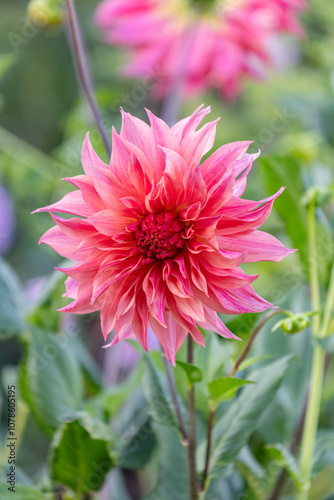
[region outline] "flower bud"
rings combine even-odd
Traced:
[[[310,205],[313,201],[316,207],[325,207],[329,202],[333,200],[334,196],[334,188],[333,184],[328,186],[316,186],[309,189],[302,198],[301,202],[306,206]]]
[[[27,12],[28,19],[36,26],[41,28],[48,27],[52,27],[60,25],[63,21],[64,15],[62,7],[63,1],[61,0],[31,0],[28,5]]]
[[[295,334],[300,332],[310,325],[311,322],[310,317],[318,312],[304,312],[306,313],[294,314],[290,313],[288,317],[284,319],[277,322],[272,329],[272,333],[282,327],[283,332],[290,334]]]

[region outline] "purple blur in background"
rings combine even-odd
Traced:
[[[15,230],[15,220],[13,203],[11,197],[5,188],[0,184],[0,254],[5,254],[10,248],[13,242]]]

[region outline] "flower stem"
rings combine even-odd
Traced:
[[[195,404],[195,400],[194,383],[188,389],[187,393],[187,397],[189,418],[189,437],[187,450],[188,450],[189,477],[190,495],[190,500],[198,500],[198,488],[197,484],[196,463],[196,425]],[[194,345],[193,340],[189,333],[188,337],[187,352],[187,362],[193,364],[193,357]]]
[[[320,344],[316,343],[313,354],[313,356],[310,385],[310,395],[306,415],[305,423],[303,431],[300,465],[302,484],[301,490],[298,493],[297,500],[308,500],[311,483],[312,462],[317,430],[320,411],[325,362],[325,352]],[[312,304],[315,311],[320,311],[321,307],[317,255],[316,250],[316,233],[315,202],[311,201],[309,208],[309,216],[308,220],[309,234],[310,283],[311,289]],[[326,335],[329,324],[331,312],[334,305],[334,262],[333,265],[322,324],[320,324],[320,314],[315,315],[312,324],[313,335],[315,339],[323,338]]]
[[[215,413],[215,408],[210,408],[209,413],[208,421],[207,434],[207,444],[206,453],[205,466],[201,484],[201,492],[205,492],[207,479],[208,477],[210,460],[211,442],[213,426],[213,424]]]
[[[92,79],[90,73],[83,41],[74,5],[73,0],[65,0],[67,8],[69,21],[70,30],[73,46],[74,55],[76,64],[82,85],[93,114],[95,121],[105,147],[105,148],[109,158],[111,154],[111,147],[96,101],[94,94]]]
[[[188,435],[184,423],[180,407],[178,403],[174,380],[171,372],[171,368],[169,363],[163,355],[163,361],[166,374],[168,387],[170,392],[173,403],[175,410],[176,415],[183,441],[184,444],[188,444]]]
[[[228,375],[228,377],[233,377],[236,372],[237,372],[240,365],[246,357],[249,352],[252,345],[254,341],[258,334],[266,323],[274,316],[278,314],[289,314],[289,311],[282,309],[276,309],[278,310],[272,311],[268,314],[259,322],[254,331],[245,348],[238,359],[235,365],[231,370]],[[213,423],[214,418],[215,414],[215,408],[209,408],[209,414],[207,432],[207,442],[206,453],[205,466],[201,484],[201,493],[205,492],[207,480],[209,472],[210,460],[211,442]]]
[[[240,365],[244,360],[249,352],[252,345],[255,339],[265,324],[273,317],[278,314],[284,314],[288,315],[289,311],[282,309],[277,309],[272,311],[265,316],[258,324],[255,329],[246,346],[232,369],[228,375],[228,377],[233,377],[236,372],[237,372]]]

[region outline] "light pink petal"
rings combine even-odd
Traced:
[[[278,262],[287,256],[295,252],[295,250],[287,249],[280,241],[270,234],[257,230],[244,234],[239,234],[235,236],[217,236],[217,241],[221,247],[227,250],[238,251],[242,251],[242,249],[247,248],[247,253],[245,258],[245,262],[270,261]]]
[[[217,313],[206,306],[204,309],[206,318],[206,322],[199,322],[198,324],[201,328],[205,329],[209,329],[217,333],[223,337],[226,338],[239,340],[239,338],[230,331],[217,315]]]
[[[59,228],[63,231],[65,235],[71,238],[78,239],[82,239],[86,237],[90,236],[96,232],[95,228],[85,219],[81,219],[75,218],[67,219],[61,218],[52,214],[51,213],[52,218]]]
[[[95,227],[99,232],[107,236],[113,236],[125,231],[126,227],[136,222],[136,218],[123,215],[120,218],[118,212],[110,209],[106,209],[93,215],[87,219],[91,225]]]
[[[252,167],[253,162],[257,159],[260,154],[260,149],[257,153],[253,154],[245,154],[241,159],[236,161],[234,165],[236,180],[234,186],[233,196],[239,197],[243,194],[246,188],[247,180],[247,176],[250,171]]]
[[[175,367],[175,357],[177,352],[185,340],[188,334],[188,330],[184,328],[175,320],[170,312],[166,312],[166,327],[164,327],[158,322],[154,318],[150,318],[150,323],[154,333],[163,347],[165,355],[168,361]]]
[[[74,259],[80,260],[80,258],[74,256],[75,253],[80,243],[81,239],[74,239],[64,234],[64,232],[57,225],[51,228],[40,238],[39,243],[44,243],[48,245],[56,252],[63,257],[71,260]],[[84,260],[84,257],[81,258]]]
[[[81,159],[82,165],[84,170],[87,175],[93,175],[93,172],[98,168],[102,168],[106,169],[107,165],[101,160],[94,150],[90,142],[89,137],[89,133],[87,133],[84,141],[81,153]]]
[[[55,211],[53,212],[66,213],[81,216],[88,216],[94,214],[93,209],[86,204],[80,191],[74,191],[65,195],[62,199],[55,203],[46,207],[35,210],[33,213],[44,212],[49,211],[47,212]]]
[[[96,190],[94,185],[93,178],[86,175],[80,175],[70,178],[66,178],[62,179],[69,182],[80,190],[82,194],[84,200],[87,205],[94,211],[99,211],[105,209],[106,207]]]
[[[204,180],[208,188],[210,188],[217,183],[220,179],[236,161],[243,157],[252,141],[244,141],[242,142],[236,142],[224,145],[217,150],[207,159],[201,164],[201,172]]]
[[[146,298],[145,294],[142,292],[137,295],[135,304],[135,308],[132,321],[132,327],[135,334],[139,342],[146,351],[148,350],[147,339],[148,315],[148,311]]]
[[[204,125],[200,130],[194,133],[183,140],[182,145],[180,152],[181,155],[188,164],[189,165],[199,165],[201,159],[213,146],[215,138],[216,132],[216,126],[219,120],[219,119]]]
[[[203,108],[203,104],[198,107],[192,115],[177,122],[171,129],[175,135],[179,140],[181,144],[185,139],[193,134],[206,115],[212,111],[210,107]]]
[[[153,134],[155,144],[162,147],[167,148],[174,151],[178,153],[179,151],[179,144],[175,135],[165,122],[156,116],[150,111],[146,108],[146,112],[148,116]]]

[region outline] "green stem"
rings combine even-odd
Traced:
[[[325,353],[320,344],[318,342],[314,349],[311,374],[310,387],[310,393],[303,432],[300,465],[302,484],[301,490],[298,493],[297,500],[308,500],[311,483],[312,462],[320,411],[325,361]],[[334,266],[331,275],[331,280],[325,308],[325,312],[322,324],[320,326],[320,309],[321,309],[319,279],[317,255],[316,250],[316,233],[315,202],[312,201],[309,208],[308,226],[309,234],[310,283],[311,287],[312,306],[314,311],[319,311],[319,314],[314,316],[312,324],[313,335],[315,339],[323,337],[326,333],[329,324],[330,314],[334,301]]]
[[[312,302],[313,310],[319,312],[319,314],[316,314],[313,318],[312,324],[313,330],[313,335],[317,337],[319,334],[320,326],[320,311],[321,307],[319,279],[318,264],[316,246],[316,227],[315,206],[315,202],[316,201],[312,200],[309,207],[308,220],[308,235],[309,257],[309,272],[310,276],[311,298]]]
[[[249,352],[252,345],[255,339],[265,324],[273,317],[278,314],[282,314],[289,315],[290,313],[289,311],[282,309],[277,309],[272,311],[265,316],[258,324],[255,328],[253,333],[250,338],[248,342],[237,361],[234,366],[229,373],[227,377],[233,377],[238,370],[240,365],[244,360]]]
[[[325,354],[321,346],[317,344],[314,350],[311,375],[310,394],[303,433],[301,453],[300,464],[302,483],[302,488],[298,493],[297,500],[306,500],[308,499],[311,482],[311,476],[313,456],[315,442],[320,410],[324,372]]]
[[[196,425],[195,404],[195,400],[194,385],[193,383],[187,392],[188,409],[189,417],[189,423],[188,452],[189,476],[190,496],[190,500],[198,500],[198,490],[196,468]],[[189,333],[188,339],[187,358],[187,362],[193,364],[193,356],[194,342]]]
[[[333,263],[330,278],[328,293],[324,311],[323,321],[322,326],[320,332],[320,336],[321,338],[325,337],[328,333],[328,331],[330,323],[331,315],[334,308],[334,260]]]

